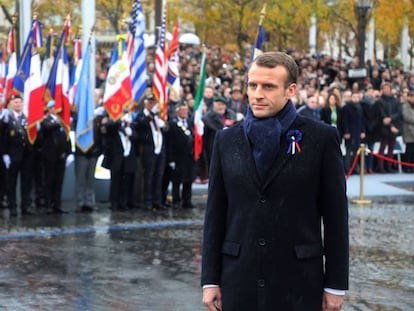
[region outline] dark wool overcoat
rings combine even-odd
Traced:
[[[210,169],[209,197],[206,210],[203,243],[201,285],[213,284],[221,286],[224,311],[263,311],[276,310],[321,311],[323,288],[348,289],[348,209],[343,165],[336,129],[320,122],[298,116],[289,129],[301,131],[300,152],[288,153],[289,141],[282,136],[280,148],[266,179],[261,181],[256,170],[251,148],[241,124],[218,132],[215,141]]]

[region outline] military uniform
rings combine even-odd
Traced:
[[[20,173],[20,185],[21,203],[20,207],[22,214],[28,213],[32,201],[31,197],[33,185],[34,155],[33,146],[30,144],[26,130],[27,120],[26,116],[22,113],[11,111],[10,110],[8,122],[4,128],[4,141],[5,143],[3,153],[4,155],[8,155],[10,160],[10,165],[7,171],[8,175],[8,189],[7,189],[8,205],[12,216],[17,214],[16,190],[17,184],[17,179]]]
[[[167,154],[167,162],[171,169],[173,206],[177,205],[181,202],[183,208],[189,208],[193,207],[191,202],[192,192],[192,183],[194,179],[195,172],[194,147],[194,141],[193,122],[187,118],[183,119],[176,117],[171,121],[169,123],[169,129],[166,136]],[[182,191],[180,196],[180,188],[182,184]]]
[[[65,170],[66,160],[67,156],[71,151],[71,146],[70,141],[58,117],[52,114],[47,114],[40,124],[40,130],[42,137],[42,143],[40,151],[41,157],[41,163],[43,171],[45,189],[46,204],[49,212],[65,212],[61,206],[61,196]]]

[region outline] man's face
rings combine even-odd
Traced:
[[[353,93],[352,96],[352,101],[354,104],[358,104],[360,99],[360,98],[359,94],[355,93]]]
[[[213,104],[213,108],[214,112],[215,112],[220,115],[224,115],[226,110],[226,104],[220,101],[215,101]]]
[[[392,89],[389,85],[385,85],[384,87],[383,85],[382,92],[383,94],[387,96],[393,95],[392,94]]]
[[[180,106],[178,110],[176,112],[177,116],[182,119],[187,119],[188,117],[188,113],[189,111],[187,106]]]
[[[149,110],[150,110],[155,106],[156,102],[156,100],[154,99],[148,99],[146,102],[146,103],[145,107]]]
[[[232,99],[238,101],[242,99],[242,94],[241,92],[237,90],[238,91],[233,91],[231,94]]]
[[[248,73],[248,95],[250,108],[256,118],[267,118],[275,116],[280,111],[281,111],[291,97],[294,96],[296,89],[296,84],[292,83],[286,90],[284,85],[288,75],[287,70],[282,66],[277,66],[274,68],[261,67],[253,64]]]
[[[23,108],[23,104],[22,99],[18,98],[14,98],[16,99],[12,99],[11,104],[11,106],[12,110],[18,113],[20,113],[21,112]]]
[[[206,89],[205,87],[204,93],[204,97],[207,98],[212,98],[214,95],[214,90],[212,88],[208,87]]]

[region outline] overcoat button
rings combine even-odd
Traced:
[[[265,280],[261,279],[259,279],[257,283],[258,285],[258,287],[264,287],[265,285]]]
[[[265,246],[266,244],[266,240],[264,238],[260,238],[258,241],[258,244],[261,246]]]

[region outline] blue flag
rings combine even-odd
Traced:
[[[78,110],[78,115],[75,133],[77,147],[84,152],[86,152],[93,146],[94,140],[93,126],[94,118],[93,111],[94,113],[94,100],[91,81],[90,69],[91,47],[90,41],[88,42],[81,69],[78,86],[76,90],[74,102]]]
[[[24,93],[25,83],[29,77],[30,73],[30,66],[32,54],[33,40],[33,28],[29,33],[23,49],[22,53],[18,62],[16,75],[13,81],[13,88],[22,94]]]
[[[262,25],[260,25],[258,30],[258,34],[256,40],[251,60],[253,61],[257,56],[263,53],[262,48],[262,46],[265,40],[265,31]]]

